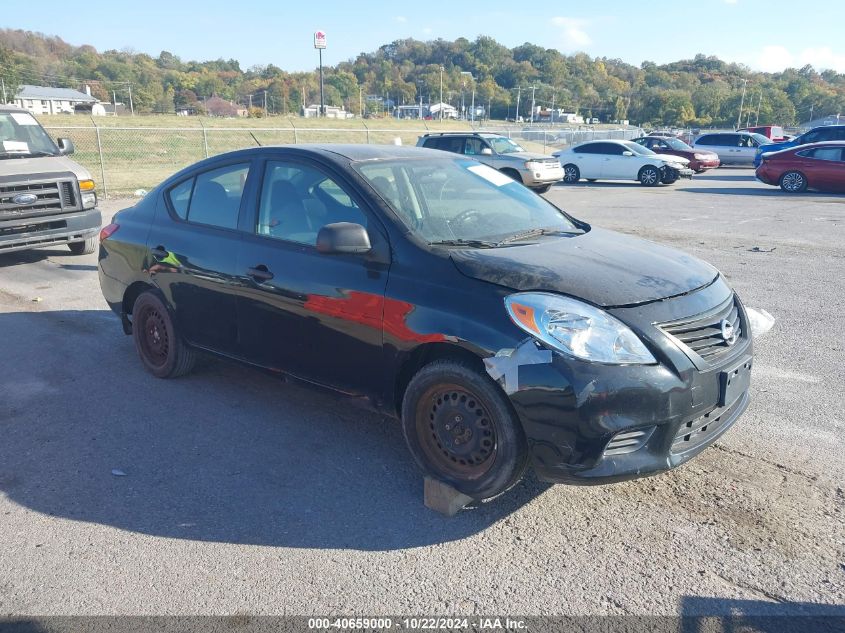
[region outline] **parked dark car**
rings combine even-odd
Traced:
[[[806,145],[770,154],[763,154],[762,163],[756,170],[757,178],[767,184],[779,186],[786,192],[794,193],[801,192],[809,188],[824,191],[845,191],[845,141],[831,141]]]
[[[659,154],[668,155],[673,155],[688,159],[689,163],[688,167],[697,173],[701,173],[705,170],[718,167],[720,163],[719,156],[713,152],[702,150],[697,151],[680,139],[674,137],[654,136],[650,135],[633,139],[633,141]]]
[[[827,125],[814,128],[787,141],[760,146],[755,155],[753,164],[757,168],[761,163],[763,154],[772,153],[791,148],[813,143],[832,141],[845,141],[845,125]]]
[[[399,418],[411,453],[425,472],[478,499],[497,495],[518,480],[529,461],[542,480],[581,484],[606,483],[654,474],[686,462],[725,432],[747,407],[753,344],[747,313],[725,278],[714,267],[677,250],[590,226],[574,218],[503,174],[470,158],[422,148],[364,145],[255,147],[207,159],[172,176],[102,230],[98,273],[105,298],[133,338],[143,366],[157,377],[174,377],[189,372],[200,349],[358,397]]]

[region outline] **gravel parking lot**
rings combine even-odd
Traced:
[[[595,488],[545,486],[530,478],[502,498],[448,520],[422,507],[422,480],[407,452],[398,425],[338,398],[284,384],[262,373],[212,359],[187,378],[162,382],[143,372],[131,342],[100,296],[95,256],[71,257],[66,248],[0,255],[0,356],[4,369],[0,397],[0,614],[583,614],[812,613],[831,608],[845,616],[845,342],[845,197],[811,193],[790,196],[754,181],[751,170],[721,169],[673,185],[653,188],[617,183],[556,186],[546,196],[584,220],[687,250],[721,268],[748,305],[766,309],[778,319],[773,330],[757,342],[751,406],[739,423],[711,449],[676,471],[646,480]],[[106,219],[128,201],[105,202]]]

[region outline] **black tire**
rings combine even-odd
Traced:
[[[638,175],[638,179],[641,184],[645,186],[657,186],[661,181],[660,171],[655,167],[651,165],[647,165],[642,167]]]
[[[664,176],[664,178],[660,181],[664,184],[670,185],[675,183],[679,178],[678,177],[674,177]]]
[[[548,184],[543,186],[532,189],[537,193],[540,194],[548,192],[551,188],[552,184]]]
[[[518,171],[508,168],[504,168],[499,171],[504,174],[511,178],[513,180],[517,182],[522,184],[523,182],[522,178]]]
[[[564,173],[563,182],[568,184],[577,183],[580,178],[580,170],[576,165],[572,164],[564,165]]]
[[[487,499],[502,493],[519,481],[526,467],[528,458],[527,444],[520,425],[507,398],[491,379],[461,362],[439,359],[423,367],[411,380],[404,395],[402,406],[402,426],[407,445],[418,466],[428,475],[448,484],[457,490],[475,499]]]
[[[787,172],[782,175],[779,181],[779,184],[782,190],[788,193],[799,193],[805,191],[807,188],[807,179],[801,172],[792,170]]]
[[[97,247],[97,237],[94,236],[80,242],[69,243],[68,246],[72,254],[77,255],[82,255],[94,253]]]
[[[145,369],[155,376],[161,378],[174,378],[188,373],[193,369],[196,359],[196,352],[184,343],[176,329],[169,311],[159,296],[154,291],[146,291],[138,296],[134,304],[132,314],[132,331],[136,349]]]

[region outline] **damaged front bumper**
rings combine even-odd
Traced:
[[[718,283],[690,295],[648,305],[610,311],[646,339],[658,362],[650,365],[611,365],[582,361],[546,350],[529,338],[517,348],[485,360],[489,374],[505,389],[520,420],[527,439],[534,468],[539,479],[551,482],[577,484],[604,484],[651,475],[673,468],[694,457],[726,432],[748,407],[752,354],[752,325],[749,315],[724,283]],[[704,358],[675,338],[660,324],[707,311],[734,300],[742,328],[740,337],[715,355]]]

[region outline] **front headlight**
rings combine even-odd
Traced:
[[[537,164],[533,161],[527,161],[524,163],[524,167],[529,170],[533,170],[537,168]]]
[[[505,299],[505,306],[512,321],[519,327],[549,347],[569,356],[584,360],[610,364],[656,364],[655,358],[631,329],[604,311],[577,300],[551,293],[527,292],[509,295]]]
[[[95,189],[95,181],[88,179],[79,180],[79,186],[81,197],[82,208],[87,209],[94,208],[97,203],[97,197]]]
[[[693,155],[696,160],[707,160],[711,157],[709,156],[704,154],[700,154],[697,153]]]

